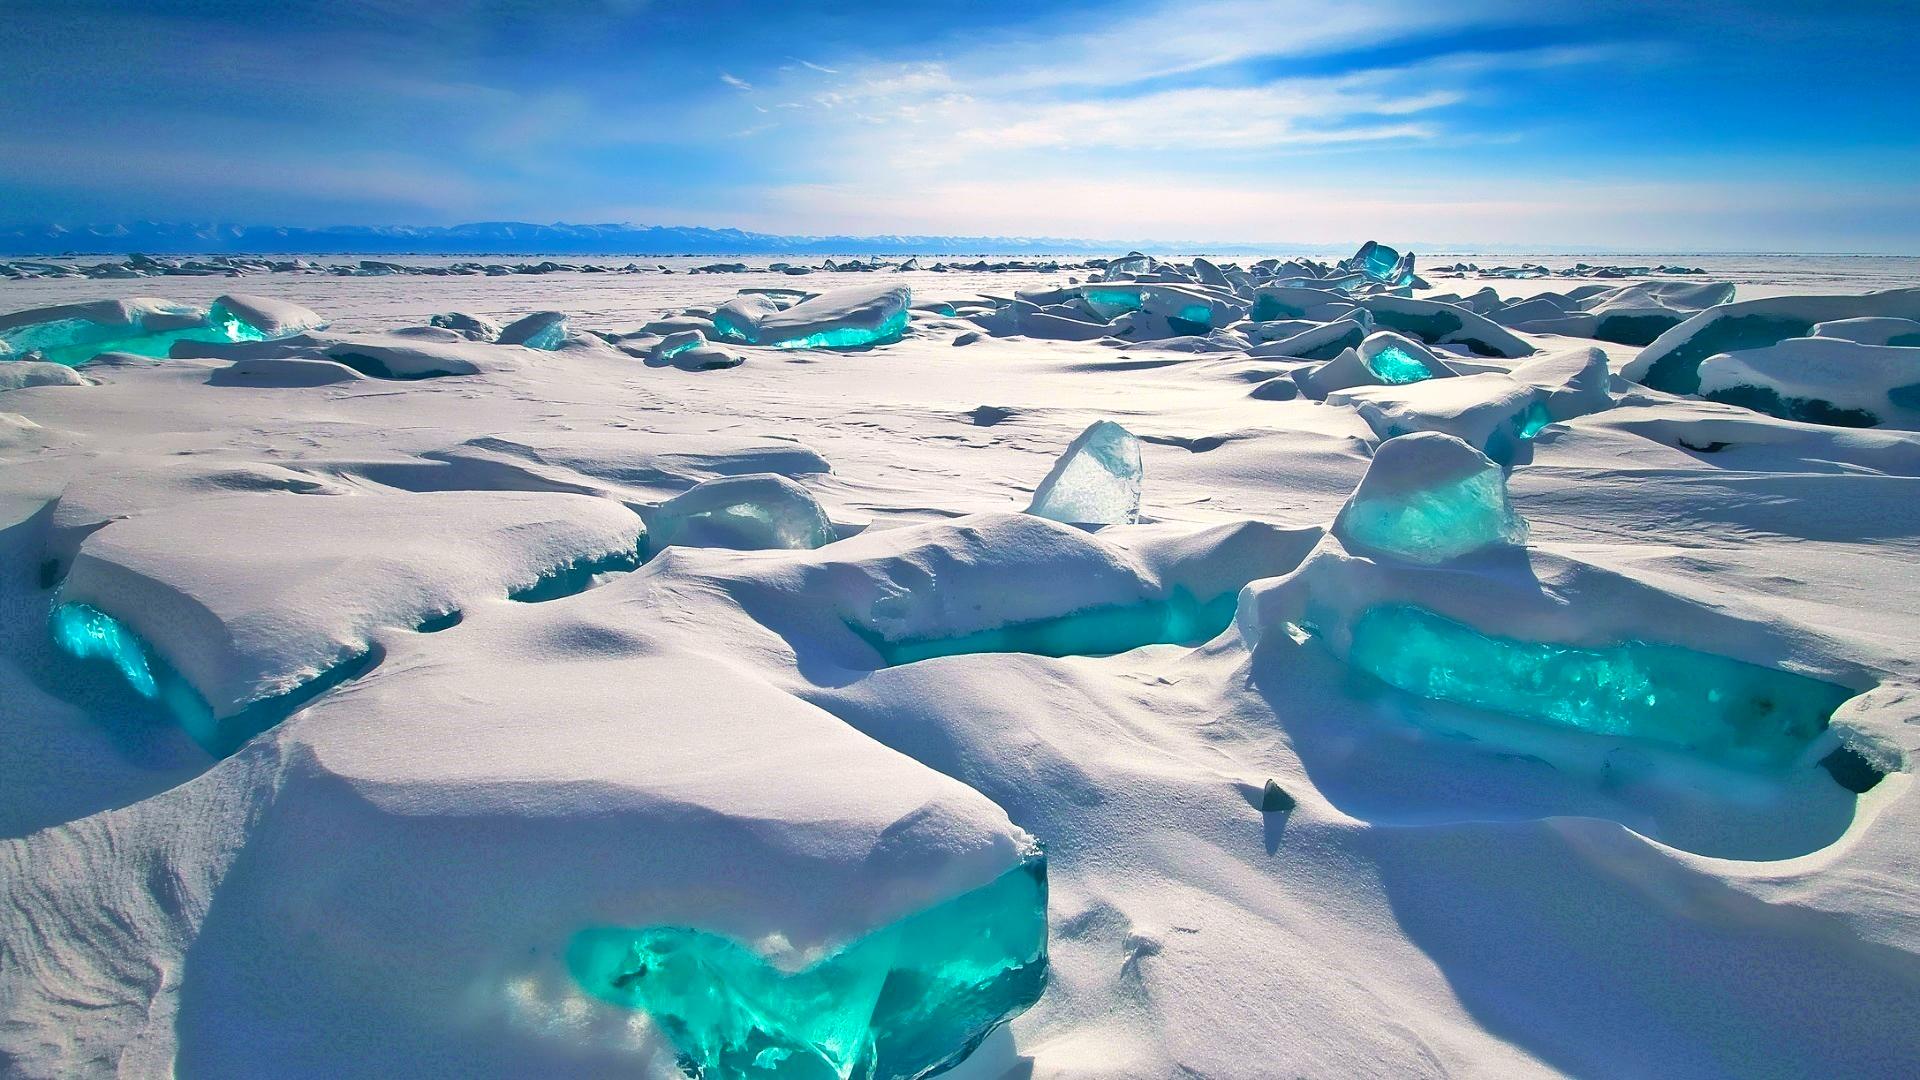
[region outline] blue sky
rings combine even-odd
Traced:
[[[0,68],[0,221],[90,223],[146,218],[267,224],[437,224],[500,219],[700,224],[790,233],[937,233],[1344,243],[1369,236],[1431,246],[1920,253],[1920,0],[1806,3],[1607,0],[1349,0],[853,3],[633,0],[0,0],[0,35],[12,43]]]

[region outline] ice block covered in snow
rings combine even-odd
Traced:
[[[1698,367],[1699,395],[1712,400],[1739,405],[1786,419],[1849,427],[1920,428],[1920,347],[1870,345],[1833,337],[1788,338],[1774,345],[1707,357]]]
[[[656,552],[670,546],[713,547],[750,550],[816,548],[833,541],[836,535],[822,508],[807,489],[787,477],[769,472],[709,479],[652,509],[643,509],[649,550]]]
[[[784,309],[765,295],[754,294],[736,299],[715,312],[713,321],[717,332],[727,340],[784,348],[853,348],[890,343],[899,340],[908,326],[911,297],[909,288],[898,286],[853,286],[818,294]]]
[[[568,316],[563,312],[555,311],[541,311],[526,316],[501,329],[496,339],[499,344],[516,345],[543,351],[553,351],[567,342],[569,334]]]
[[[1380,383],[1393,385],[1411,383],[1437,377],[1451,377],[1457,373],[1427,348],[1397,333],[1381,330],[1368,336],[1361,342],[1356,351],[1362,363]]]
[[[1062,522],[1088,524],[1117,524],[1138,521],[1142,491],[1142,466],[1139,439],[1116,422],[1101,420],[1091,425],[1072,441],[1035,491],[1027,512]]]
[[[145,698],[161,697],[209,752],[224,754],[283,714],[261,704],[310,691],[313,683],[367,655],[371,633],[378,627],[409,627],[475,603],[533,589],[548,580],[613,559],[632,567],[641,522],[616,501],[575,495],[509,492],[437,492],[370,496],[231,495],[133,515],[87,535],[61,588],[53,634],[74,655],[108,657]]]
[[[1867,317],[1920,319],[1920,287],[1854,295],[1813,295],[1764,298],[1711,307],[1664,332],[1621,370],[1622,376],[1659,390],[1679,394],[1697,393],[1700,385],[1699,365],[1710,356],[1766,347],[1787,339],[1810,335],[1817,324]]]
[[[175,342],[261,341],[282,337],[324,326],[326,320],[300,305],[264,297],[229,295],[218,298],[210,309],[144,297],[73,304],[23,311],[0,317],[0,358],[38,352],[48,361],[74,367],[105,352],[119,352],[165,358]]]
[[[1452,435],[1421,431],[1382,442],[1360,484],[1336,519],[1332,530],[1349,549],[1427,565],[1448,561],[1489,547],[1523,542],[1527,532],[1525,521],[1512,509],[1502,469],[1479,451]]]
[[[1380,438],[1387,440],[1416,431],[1435,431],[1454,435],[1502,464],[1512,464],[1521,454],[1524,445],[1550,420],[1543,391],[1501,373],[1491,372],[1391,386],[1361,386],[1329,392],[1327,403],[1353,407]]]

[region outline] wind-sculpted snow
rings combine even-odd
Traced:
[[[889,344],[900,339],[908,326],[911,297],[907,288],[877,286],[842,289],[810,297],[788,305],[764,295],[746,295],[715,312],[714,323],[717,332],[727,340],[786,349],[840,349]]]

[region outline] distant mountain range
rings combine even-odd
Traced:
[[[0,256],[46,256],[70,254],[339,254],[708,256],[713,255],[1079,255],[1119,253],[1132,249],[1156,252],[1256,252],[1320,250],[1318,245],[1150,243],[1051,238],[968,236],[792,236],[713,228],[619,224],[535,224],[519,222],[483,222],[449,226],[344,226],[309,228],[142,222],[128,225],[69,227],[57,225],[0,226]]]

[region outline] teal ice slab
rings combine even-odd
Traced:
[[[743,943],[691,927],[591,928],[576,934],[568,949],[568,967],[581,988],[599,999],[645,1011],[676,1046],[680,1066],[689,1076],[720,1080],[918,1080],[961,1062],[992,1030],[1031,1006],[1043,992],[1047,974],[1047,880],[1044,854],[1037,849],[994,881],[871,932],[825,958],[795,972],[780,971]]]
[[[888,667],[940,657],[981,653],[1024,653],[1051,657],[1115,655],[1152,644],[1199,645],[1221,634],[1233,622],[1239,591],[1232,591],[1203,602],[1181,589],[1169,597],[1126,605],[1101,606],[1061,616],[1020,622],[950,637],[887,640],[867,628],[854,628],[879,654]]]
[[[370,647],[344,657],[314,677],[284,693],[255,701],[230,716],[217,716],[199,692],[162,657],[120,620],[85,603],[64,603],[54,607],[48,623],[56,649],[84,665],[108,664],[138,696],[159,704],[205,751],[216,757],[228,757],[255,736],[267,730],[334,687],[368,672],[379,660],[378,652]]]
[[[1827,728],[1833,711],[1855,694],[1850,689],[1809,677],[1669,645],[1631,641],[1599,649],[1494,637],[1419,607],[1386,604],[1367,609],[1354,623],[1348,664],[1400,689],[1423,698],[1480,708],[1529,721],[1597,735],[1643,740],[1681,749],[1722,764],[1767,771],[1783,769]]]

